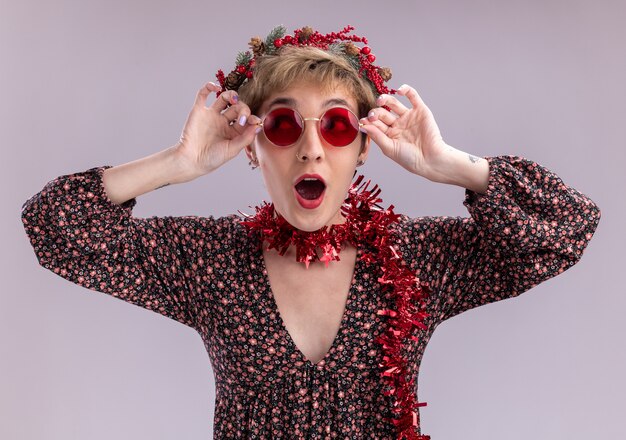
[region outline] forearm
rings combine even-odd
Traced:
[[[106,192],[111,201],[116,204],[121,204],[128,200],[170,184],[182,183],[192,180],[196,177],[189,174],[188,170],[178,158],[175,147],[171,147],[162,151],[140,159],[106,169],[103,173],[103,184]]]
[[[430,166],[428,175],[426,177],[433,182],[457,185],[471,190],[477,193],[483,194],[487,191],[489,176],[489,165],[486,159],[464,152],[448,145],[447,144],[439,158]]]

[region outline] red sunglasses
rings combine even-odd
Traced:
[[[364,125],[352,111],[343,107],[333,107],[325,111],[320,118],[303,118],[301,114],[294,109],[286,107],[279,107],[268,113],[258,125],[262,126],[266,138],[273,144],[279,147],[287,147],[296,143],[302,135],[304,130],[304,120],[314,120],[320,122],[319,128],[321,136],[330,144],[336,147],[343,147],[352,143],[358,135],[360,126]]]

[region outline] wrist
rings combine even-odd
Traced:
[[[434,182],[455,185],[480,193],[485,193],[488,187],[489,171],[489,165],[486,159],[464,152],[446,144],[436,159],[430,164],[428,173],[425,177]]]
[[[192,163],[186,155],[181,152],[180,144],[178,143],[173,146],[168,148],[161,153],[163,154],[171,177],[172,183],[185,183],[193,180],[205,174],[198,170],[194,163]]]

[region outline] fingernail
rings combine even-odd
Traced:
[[[262,127],[259,127],[255,129],[255,132],[256,134],[260,133],[261,129],[262,131]]]
[[[238,95],[233,95],[232,99],[234,103],[237,103],[238,101]]]
[[[240,127],[241,126],[243,126],[245,124],[247,117],[246,115],[242,115],[239,120]]]
[[[377,99],[377,103],[381,104],[385,101],[386,97],[386,95],[382,94],[384,95],[380,95]]]
[[[367,133],[367,131],[362,125],[359,129],[361,132],[366,133]]]
[[[376,113],[374,111],[370,111],[368,115],[368,117],[371,121],[372,120],[375,118]]]

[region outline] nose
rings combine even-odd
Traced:
[[[298,141],[296,156],[301,162],[310,161],[320,161],[324,156],[325,152],[323,143],[318,130],[319,118],[305,118],[304,123],[304,127],[302,136],[299,142]],[[307,122],[309,123],[307,127]]]

